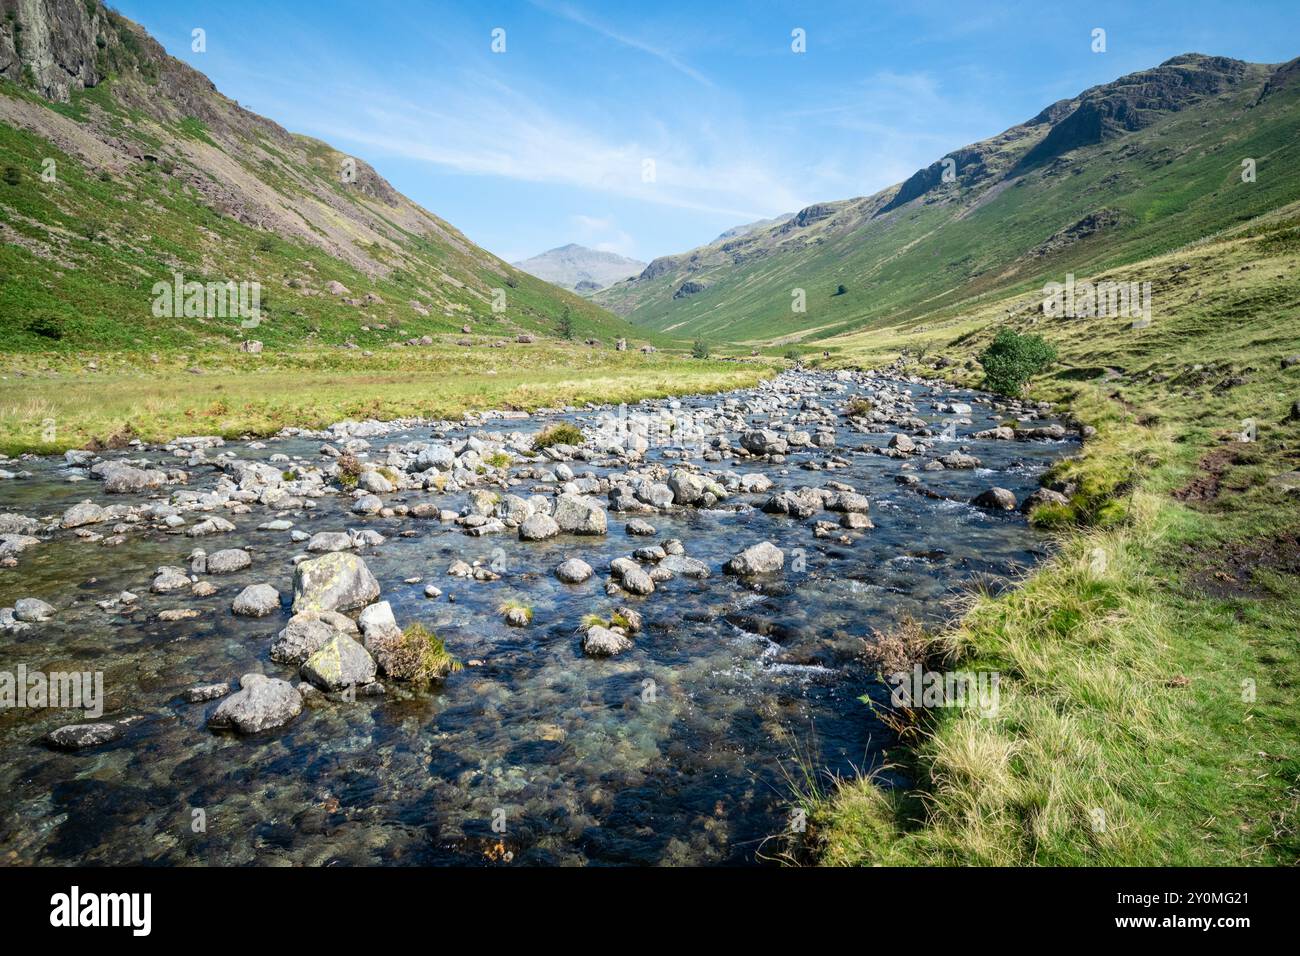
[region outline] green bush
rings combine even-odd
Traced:
[[[577,446],[583,444],[584,438],[581,429],[569,423],[560,422],[550,425],[537,434],[533,441],[533,450],[540,450],[559,444]]]
[[[461,671],[464,667],[446,648],[441,638],[421,624],[409,625],[389,650],[386,658],[385,671],[390,678],[422,685],[440,682],[450,674]]]
[[[1057,350],[1038,335],[1025,335],[1005,328],[998,332],[993,342],[977,357],[985,372],[985,388],[1001,395],[1017,396],[1031,377],[1044,371],[1057,360]]]
[[[707,343],[701,340],[696,340],[693,345],[692,350],[692,357],[698,359],[707,359],[710,355],[710,349]]]

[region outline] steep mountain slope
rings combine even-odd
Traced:
[[[977,301],[991,292],[1034,288],[1072,272],[1083,274],[1157,255],[1300,197],[1300,88],[1295,61],[1280,67],[1190,54],[1051,105],[1034,118],[1000,135],[954,152],[899,184],[870,197],[816,204],[779,225],[653,261],[639,277],[600,292],[594,299],[646,327],[686,337],[762,342],[814,339],[921,315],[939,307]],[[796,289],[806,296],[806,312],[791,310]],[[1243,181],[1243,160],[1254,160],[1255,181]]]
[[[513,264],[516,268],[560,287],[588,295],[613,283],[638,274],[645,269],[645,263],[610,252],[597,250],[571,243]]]
[[[712,241],[716,243],[738,238],[758,230],[771,228],[782,224],[795,216],[792,212],[771,218],[763,219],[734,227],[725,231]]]
[[[145,31],[95,0],[0,0],[0,315],[0,350],[227,346],[251,337],[272,345],[355,343],[360,348],[463,329],[494,335],[555,332],[567,310],[575,335],[611,338],[628,333],[627,326],[601,309],[515,269],[470,242],[455,228],[398,193],[364,161],[288,131],[221,95],[206,77],[167,55]],[[189,318],[155,315],[155,283],[172,283],[176,274],[196,283],[261,283],[260,324],[252,332],[241,318],[210,309]]]

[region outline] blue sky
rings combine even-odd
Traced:
[[[206,73],[224,94],[286,126],[366,159],[402,191],[496,254],[511,261],[572,241],[647,260],[709,241],[726,228],[821,201],[871,194],[959,147],[1026,120],[1049,103],[1186,51],[1277,63],[1300,55],[1300,2],[987,3],[840,3],[597,2],[553,0],[448,3],[387,0],[116,0],[120,11],[141,23],[173,54]],[[207,51],[191,52],[191,30],[206,30]],[[1092,29],[1106,30],[1106,53],[1092,52]],[[806,53],[792,52],[794,29],[806,31]],[[505,30],[505,53],[492,52],[492,30]],[[646,160],[654,161],[653,181],[646,181]]]

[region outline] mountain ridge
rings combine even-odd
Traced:
[[[872,324],[937,297],[956,301],[1002,282],[1032,281],[1048,269],[1106,264],[1108,253],[1138,259],[1298,197],[1300,184],[1274,174],[1251,193],[1229,192],[1241,158],[1215,166],[1207,159],[1237,146],[1282,168],[1296,155],[1296,64],[1258,64],[1201,54],[1185,54],[1049,105],[1025,122],[950,153],[904,180],[870,196],[814,203],[783,223],[652,261],[642,275],[599,292],[594,300],[648,329],[757,344],[823,337]],[[794,289],[806,290],[807,312],[791,313]],[[1178,225],[1161,239],[1156,224],[1167,217]],[[1226,136],[1234,121],[1252,136]],[[1088,217],[1109,222],[1106,229],[1087,229]]]
[[[597,306],[527,275],[478,247],[449,223],[400,194],[370,164],[250,111],[220,93],[208,77],[170,56],[144,29],[95,0],[0,0],[0,155],[7,181],[0,185],[0,271],[16,280],[0,285],[0,309],[23,320],[0,332],[0,348],[66,347],[69,341],[134,348],[234,344],[246,337],[238,323],[203,320],[183,323],[151,316],[149,288],[179,272],[201,282],[256,280],[265,288],[259,339],[286,344],[387,345],[398,339],[469,331],[497,335],[558,334],[566,309],[575,334],[612,340],[633,330]]]

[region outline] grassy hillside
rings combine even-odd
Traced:
[[[901,185],[869,198],[811,207],[790,223],[651,263],[648,276],[599,293],[595,299],[642,325],[677,337],[760,344],[822,340],[853,329],[899,324],[947,306],[973,309],[1010,291],[1036,289],[1071,272],[1083,276],[1164,253],[1300,198],[1300,179],[1290,173],[1300,161],[1300,89],[1295,62],[1281,68],[1188,56],[1139,76],[1146,99],[1133,99],[1134,84],[1123,80],[1050,108],[1027,124],[954,154],[955,182],[943,183],[939,163]],[[1072,120],[1098,100],[1120,99],[1151,125],[1104,131],[1097,140],[1073,146]],[[1221,85],[1172,109],[1148,89],[1184,90],[1206,74]],[[792,313],[792,289],[806,291],[806,313]],[[1255,159],[1256,181],[1242,182],[1244,158]],[[684,281],[704,288],[679,295]]]
[[[143,30],[94,1],[39,8],[52,21],[22,23],[26,8],[6,0],[0,39],[24,56],[24,38],[46,29],[56,50],[80,37],[98,45],[92,86],[70,88],[64,101],[41,87],[29,64],[21,75],[0,79],[0,337],[0,352],[227,348],[254,337],[271,349],[346,343],[372,348],[411,338],[457,332],[465,325],[483,335],[559,335],[566,323],[574,339],[601,338],[608,344],[633,330],[599,307],[521,272],[475,246],[453,227],[400,195],[361,159],[343,155],[322,142],[294,135],[225,98],[201,75],[168,56]],[[260,282],[262,324],[246,329],[238,316],[155,317],[153,286],[178,274],[198,283]]]
[[[1059,553],[1013,593],[974,597],[951,627],[916,641],[935,668],[1000,672],[1000,707],[993,717],[960,708],[898,714],[904,744],[891,755],[912,785],[891,789],[871,780],[819,781],[803,796],[814,822],[800,851],[834,864],[1294,864],[1300,856],[1300,722],[1294,707],[1300,621],[1300,412],[1300,366],[1282,361],[1300,352],[1300,206],[1292,205],[1216,238],[1111,272],[1117,278],[1154,282],[1155,318],[1146,330],[1116,319],[1048,320],[1035,314],[1032,296],[992,298],[970,312],[931,313],[919,328],[904,326],[834,339],[833,364],[883,364],[902,358],[922,371],[972,383],[980,380],[973,358],[998,328],[1008,325],[1041,333],[1061,349],[1061,364],[1031,385],[1032,396],[1059,402],[1098,433],[1053,476],[1078,485],[1068,506],[1037,513],[1044,523],[1062,528]],[[1255,422],[1257,440],[1241,441],[1247,419]]]

